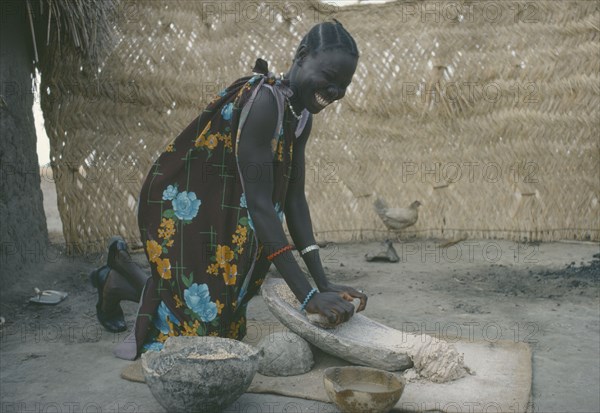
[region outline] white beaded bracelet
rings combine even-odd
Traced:
[[[319,248],[320,247],[316,244],[313,244],[306,247],[300,251],[300,255],[303,255],[309,252],[314,250],[318,250]]]

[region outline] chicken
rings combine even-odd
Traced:
[[[407,208],[388,208],[385,202],[379,198],[377,198],[374,203],[375,210],[387,228],[393,231],[398,231],[414,225],[418,219],[418,207],[422,205],[419,201],[415,201]]]

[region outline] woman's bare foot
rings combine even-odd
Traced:
[[[119,272],[111,268],[103,288],[103,301],[101,307],[102,311],[109,315],[115,314],[121,311],[119,305],[121,300],[126,300],[135,302],[139,302],[141,294],[138,293],[137,289],[130,284]]]
[[[94,270],[90,274],[90,280],[93,287],[97,289],[98,293],[98,301],[96,304],[96,311],[98,319],[103,326],[109,331],[114,332],[119,332],[127,330],[123,313],[119,304],[119,301],[112,296],[108,304],[106,301],[105,290],[109,274],[112,270],[107,266],[105,265]]]

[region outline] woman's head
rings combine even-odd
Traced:
[[[315,25],[302,39],[296,52],[295,60],[304,51],[308,51],[311,55],[320,51],[339,49],[346,52],[352,56],[359,58],[359,53],[355,41],[349,33],[340,22],[334,19],[334,22],[325,22]]]
[[[338,20],[331,22],[324,22],[313,27],[302,40],[296,52],[292,68],[290,72],[290,78],[294,91],[294,105],[298,108],[305,108],[312,113],[317,113],[332,102],[343,97],[356,69],[359,53],[355,41]]]

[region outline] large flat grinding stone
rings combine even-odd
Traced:
[[[356,364],[378,368],[389,371],[403,370],[412,367],[413,363],[406,351],[396,344],[403,342],[403,333],[369,319],[358,312],[348,321],[332,329],[326,329],[315,326],[307,319],[305,315],[287,302],[280,294],[278,285],[287,285],[282,278],[267,277],[261,288],[262,295],[270,310],[281,323],[306,340],[326,352]]]

